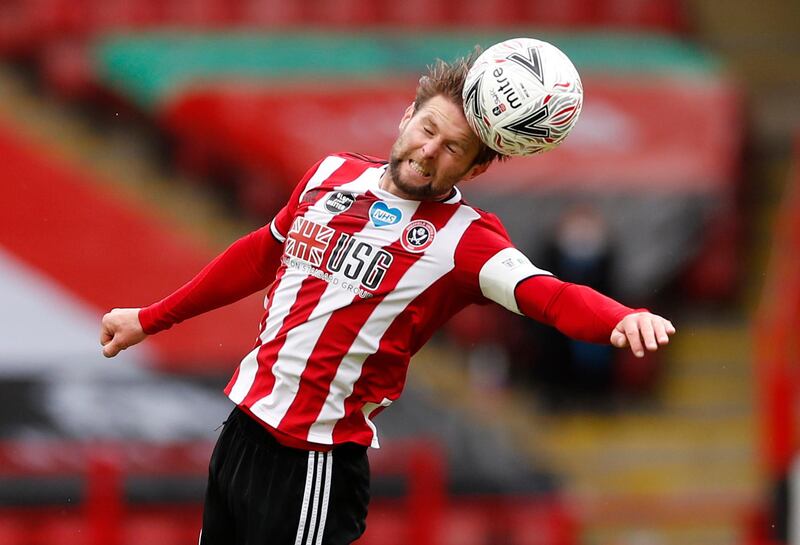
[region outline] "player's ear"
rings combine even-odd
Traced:
[[[488,168],[490,164],[488,163],[484,163],[482,164],[478,164],[474,165],[468,170],[466,175],[461,179],[465,181],[472,179],[476,177],[485,172]]]
[[[402,132],[410,119],[414,116],[415,111],[414,102],[407,107],[401,120],[399,126],[399,130]]]

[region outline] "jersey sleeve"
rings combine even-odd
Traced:
[[[564,282],[554,277],[538,277],[524,280],[517,288],[516,295],[519,307],[526,316],[555,327],[564,334],[578,340],[597,343],[608,343],[612,332],[617,323],[627,315],[636,312],[647,312],[647,309],[632,309],[586,286]]]
[[[273,280],[280,261],[283,245],[275,241],[268,231],[266,226],[243,237],[237,241],[200,271],[194,278],[165,298],[139,311],[139,319],[145,333],[153,334],[166,329],[185,320],[239,300],[267,286]]]
[[[497,216],[483,212],[480,218],[470,225],[456,248],[455,261],[459,279],[463,287],[476,303],[487,303],[493,301],[515,313],[522,314],[515,297],[515,291],[518,284],[528,278],[541,275],[552,276],[550,272],[537,267],[520,251],[514,246]]]
[[[284,243],[296,211],[307,192],[317,186],[344,162],[343,157],[329,156],[319,161],[307,172],[294,189],[288,202],[268,225],[238,240],[183,286],[165,298],[139,311],[139,318],[145,332],[151,334],[167,329],[175,324],[213,309],[232,303],[265,287],[273,280],[280,261]]]

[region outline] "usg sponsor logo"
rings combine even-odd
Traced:
[[[378,288],[393,261],[393,256],[385,250],[374,246],[366,242],[358,240],[350,234],[341,233],[326,263],[327,270],[333,273],[341,273],[348,279],[357,282],[366,289],[373,290]]]
[[[372,222],[376,227],[379,227],[396,224],[402,220],[402,213],[400,209],[396,208],[390,208],[388,204],[382,201],[376,201],[370,208],[369,214]]]
[[[283,263],[287,266],[324,281],[357,294],[360,298],[369,298],[374,295],[367,290],[377,290],[388,271],[394,258],[388,251],[346,233],[338,233],[334,243],[333,238],[337,232],[331,228],[298,216],[294,221],[284,246],[285,254],[282,258]]]
[[[346,192],[337,191],[328,196],[324,205],[326,210],[331,213],[336,214],[347,211],[355,201],[355,197],[351,194]]]
[[[436,231],[434,225],[425,220],[414,220],[407,225],[404,229],[401,236],[401,244],[407,251],[414,252],[422,252],[430,246],[434,239]]]

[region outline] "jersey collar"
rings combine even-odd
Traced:
[[[380,180],[384,172],[389,166],[385,165],[377,169],[377,176],[373,179],[372,186],[370,189],[371,192],[382,199],[387,199],[402,200],[404,201],[409,199],[404,199],[380,188],[379,186]],[[462,199],[462,195],[459,189],[455,185],[447,196],[436,200],[427,202],[435,202],[445,204],[454,204],[459,203]]]

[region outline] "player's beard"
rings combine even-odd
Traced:
[[[389,163],[389,173],[395,186],[406,194],[406,195],[415,199],[426,200],[436,196],[433,187],[433,180],[422,186],[412,184],[403,178],[400,172],[400,166],[405,160],[400,158],[393,154]]]

